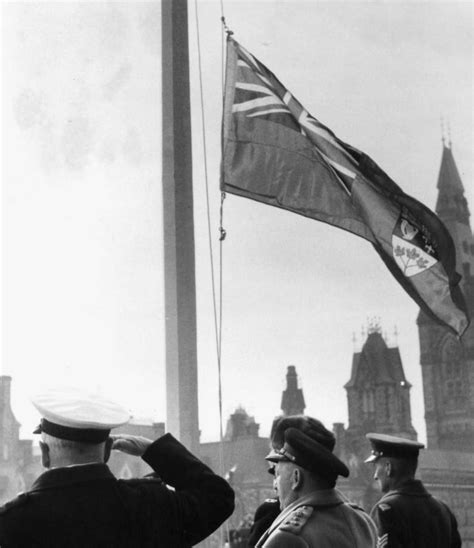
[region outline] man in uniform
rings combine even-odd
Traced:
[[[283,445],[277,450],[276,444],[266,459],[274,464],[274,484],[280,503],[281,512],[256,544],[256,548],[374,548],[376,544],[376,527],[368,515],[360,508],[349,502],[334,488],[338,476],[348,477],[349,472],[345,464],[332,453],[335,443],[334,435],[315,419],[309,419],[312,423],[312,427],[303,432],[301,428],[290,427],[286,416],[276,427],[272,440],[278,442],[279,438],[283,440]]]
[[[33,399],[33,403],[43,418],[36,432],[41,434],[40,445],[43,465],[48,469],[36,479],[31,489],[0,508],[0,548],[130,548],[155,547],[178,548],[192,546],[211,534],[232,512],[234,507],[234,493],[225,480],[216,475],[168,433],[154,441],[142,437],[125,435],[109,436],[111,429],[128,422],[130,416],[126,409],[106,399],[74,390],[47,392]],[[112,449],[140,457],[152,467],[156,475],[141,479],[119,480],[114,477],[106,464]]]
[[[374,477],[384,495],[373,508],[371,514],[377,525],[379,538],[378,543],[379,548],[457,548],[461,546],[461,540],[458,532],[456,520],[447,505],[430,495],[421,482],[415,479],[419,450],[425,446],[413,440],[381,434],[370,433],[366,435],[372,446],[372,454],[365,462],[374,463],[375,467]]]

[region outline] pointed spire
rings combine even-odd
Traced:
[[[467,202],[464,195],[464,187],[453,156],[451,147],[451,138],[449,135],[449,146],[447,146],[443,139],[443,150],[437,185],[438,191],[438,196],[436,206],[436,212],[443,221],[456,220],[459,222],[469,224],[469,212]]]
[[[437,187],[440,191],[447,188],[455,189],[464,193],[464,188],[452,153],[451,144],[451,139],[449,136],[449,142],[447,147],[445,143],[443,147],[443,152],[439,174],[438,179]]]

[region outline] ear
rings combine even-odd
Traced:
[[[106,441],[105,443],[104,452],[104,463],[107,463],[110,457],[113,443],[113,439],[109,437]]]
[[[39,440],[39,444],[41,452],[41,458],[42,464],[44,468],[49,468],[51,464],[49,446],[44,442]]]
[[[295,467],[292,473],[292,475],[291,488],[295,491],[299,489],[303,486],[304,478],[304,476],[301,470],[297,467]]]
[[[392,464],[390,460],[387,460],[387,461],[385,464],[386,473],[387,477],[391,477],[393,474],[393,468]]]

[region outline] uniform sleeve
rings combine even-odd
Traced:
[[[169,433],[152,443],[142,458],[147,462],[166,484],[174,488],[170,495],[174,500],[177,508],[178,524],[185,543],[193,545],[199,542],[208,536],[220,526],[232,513],[234,509],[234,492],[227,482],[215,473],[191,453]]]
[[[404,548],[405,545],[403,535],[403,524],[399,523],[396,517],[396,513],[393,507],[385,503],[379,503],[372,509],[371,516],[377,527],[378,540],[377,541],[377,548]]]

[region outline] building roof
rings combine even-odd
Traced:
[[[380,332],[376,331],[370,333],[360,353],[354,353],[352,367],[351,378],[345,386],[346,389],[353,387],[366,380],[370,380],[371,384],[391,383],[405,383],[406,386],[410,386],[405,376],[401,359],[398,347],[390,348],[387,345]]]

